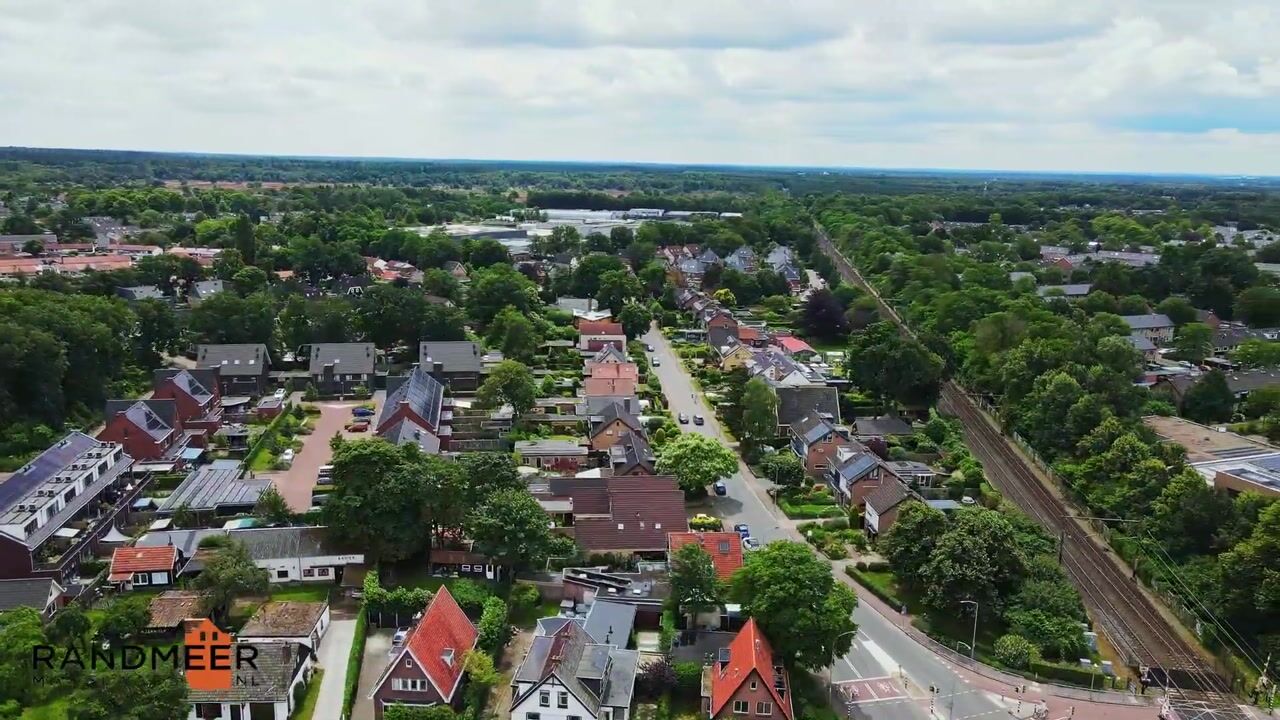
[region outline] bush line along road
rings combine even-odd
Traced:
[[[991,483],[1028,515],[1061,538],[1063,567],[1083,598],[1091,616],[1102,626],[1113,645],[1134,665],[1163,668],[1169,675],[1168,693],[1175,704],[1189,709],[1200,707],[1214,712],[1209,718],[1248,718],[1238,708],[1225,679],[1166,619],[1101,546],[1068,516],[1075,514],[1040,480],[1028,461],[994,428],[960,386],[949,380],[943,385],[941,408],[960,419],[972,451],[988,470]],[[901,318],[836,248],[825,231],[817,227],[820,247],[834,262],[843,279],[870,292],[882,310],[904,332],[912,334]]]
[[[935,701],[949,707],[955,718],[998,716],[1017,710],[1020,704],[1012,686],[988,681],[958,671],[932,651],[912,639],[897,623],[902,620],[885,616],[872,607],[868,592],[862,591],[854,617],[859,629],[850,652],[836,661],[830,671],[833,682],[862,685],[888,679],[896,691],[876,698],[863,692],[850,717],[880,720],[929,718],[928,687],[934,686],[940,689]],[[740,462],[739,472],[725,480],[729,494],[712,498],[715,510],[728,527],[738,523],[748,523],[752,535],[763,544],[777,540],[803,540],[793,523],[771,507],[764,485]],[[672,414],[705,415],[705,425],[681,425],[683,430],[702,434],[729,445],[716,416],[704,403],[682,363],[660,331],[653,330],[641,339],[655,348],[653,354],[661,363],[651,370],[657,375]],[[1094,706],[1095,713],[1078,717],[1148,717],[1154,712],[1148,707]],[[1025,698],[1023,717],[1028,716],[1036,688],[1032,687]],[[1084,703],[1072,701],[1060,704],[1065,715],[1073,705],[1083,709]],[[836,572],[837,580],[857,586],[841,572]],[[1051,700],[1051,710],[1059,703]]]

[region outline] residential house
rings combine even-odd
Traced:
[[[156,300],[167,301],[168,299],[158,287],[153,285],[147,285],[143,286],[119,287],[116,290],[116,295],[130,302],[134,302],[142,300]]]
[[[173,400],[150,399],[146,400],[107,400],[104,409],[104,426],[97,436],[99,441],[123,444],[127,454],[139,461],[174,459],[192,443],[193,437],[185,433],[177,417],[177,403]]]
[[[754,274],[759,268],[758,258],[753,250],[748,246],[744,245],[736,249],[726,257],[724,263],[726,267],[745,274]]]
[[[535,636],[554,636],[565,624],[572,623],[577,624],[586,634],[590,642],[624,648],[628,645],[635,623],[637,612],[637,606],[633,604],[600,600],[593,600],[584,617],[550,617],[540,619],[535,628]]]
[[[707,335],[707,343],[713,348],[722,348],[738,340],[738,333],[739,325],[731,313],[717,308],[711,312],[710,316],[704,324]]]
[[[765,262],[775,271],[786,265],[795,263],[795,258],[793,252],[789,246],[780,246],[772,247],[766,256]]]
[[[330,607],[327,601],[315,602],[293,601],[270,601],[261,605],[236,635],[240,642],[253,642],[274,640],[290,642],[308,647],[313,653],[318,651],[330,624]]]
[[[831,418],[838,425],[840,421],[840,413],[838,393],[834,387],[818,384],[806,384],[802,385],[773,385],[778,398],[778,431],[780,435],[788,434],[791,425],[798,423],[811,413],[817,413]]]
[[[916,497],[912,491],[903,483],[895,479],[887,480],[865,498],[864,529],[871,537],[879,536],[888,531],[896,520],[902,504]]]
[[[927,464],[916,461],[897,460],[883,461],[884,469],[912,489],[932,487],[938,473]]]
[[[796,265],[792,263],[787,263],[776,270],[781,275],[793,294],[798,293],[804,288],[805,284],[804,275]]]
[[[211,689],[192,687],[187,695],[191,706],[190,720],[204,720],[209,718],[251,720],[288,720],[293,716],[304,694],[298,687],[305,686],[312,674],[316,657],[307,648],[290,642],[240,642],[223,633],[207,618],[186,630],[184,644],[188,646],[209,645],[209,641],[200,638],[215,638],[215,646],[227,645],[229,658],[254,656],[253,667],[246,664],[234,671],[239,679],[227,688]]]
[[[723,346],[712,346],[720,355],[720,369],[725,372],[730,372],[746,365],[754,357],[752,348],[738,341],[733,341]]]
[[[774,343],[779,347],[790,357],[799,360],[806,361],[812,359],[817,356],[817,352],[806,342],[802,339],[794,336],[779,336],[774,338]]]
[[[762,324],[760,327],[744,325],[738,325],[738,341],[743,344],[755,348],[761,348],[766,346],[772,338]]]
[[[1195,309],[1196,322],[1206,324],[1216,331],[1221,327],[1222,322],[1213,310]]]
[[[1259,370],[1232,370],[1224,373],[1228,387],[1238,403],[1248,397],[1250,392],[1266,387],[1280,385],[1280,371],[1273,369],[1261,369]],[[1204,377],[1199,374],[1182,374],[1159,377],[1152,388],[1167,393],[1180,408],[1187,391]]]
[[[638,383],[636,378],[632,377],[619,376],[613,373],[607,375],[587,377],[583,382],[583,394],[587,397],[610,396],[630,396],[636,393]],[[617,366],[602,366],[606,367],[619,367]]]
[[[493,581],[502,580],[503,567],[492,558],[474,551],[469,544],[465,549],[443,548],[433,548],[430,553],[429,570],[432,574],[455,575]]]
[[[151,598],[149,605],[149,620],[144,632],[153,638],[157,636],[173,637],[190,626],[198,624],[200,619],[210,617],[204,609],[204,595],[198,592],[183,590],[167,590]]]
[[[183,509],[203,517],[220,517],[252,512],[261,494],[273,483],[268,477],[259,478],[248,476],[238,460],[222,459],[192,468],[179,486],[161,501],[157,513],[162,516],[170,516]]]
[[[218,380],[218,368],[200,369],[159,369],[153,374],[152,399],[171,400],[175,403],[177,419],[184,429],[197,429],[215,433],[221,426],[222,418],[221,395]]]
[[[466,267],[461,263],[455,260],[451,260],[446,262],[443,266],[444,271],[446,272],[461,284],[467,284],[470,280]]]
[[[892,436],[910,436],[915,432],[909,423],[896,416],[888,415],[861,417],[856,418],[854,423],[853,434],[856,439],[862,442],[873,440],[885,440]]]
[[[859,444],[838,447],[825,476],[828,485],[841,505],[847,507],[860,507],[871,492],[880,487],[885,473],[884,463],[879,457]]]
[[[376,430],[374,435],[390,443],[398,445],[412,444],[417,446],[421,452],[434,455],[440,454],[442,447],[441,437],[435,434],[422,425],[409,418],[400,418],[392,421],[387,425]]]
[[[706,265],[696,258],[686,258],[680,260],[675,266],[673,274],[676,283],[687,288],[694,290],[700,289],[706,272]]]
[[[615,344],[619,349],[626,350],[626,337],[621,325],[617,322],[607,321],[588,321],[584,320],[578,324],[579,338],[579,350],[595,352],[608,344]]]
[[[608,320],[613,316],[611,310],[599,307],[596,300],[588,298],[559,297],[554,306],[560,310],[571,313],[576,322],[583,321],[597,321]]]
[[[854,444],[849,435],[848,429],[836,425],[833,418],[815,412],[811,412],[788,427],[791,449],[801,460],[808,475],[815,478],[823,478],[834,461],[837,449],[841,447],[850,447]]]
[[[432,435],[436,437],[440,448],[447,450],[452,433],[452,401],[446,397],[444,386],[421,365],[416,365],[408,375],[387,377],[387,393],[375,428],[379,434],[387,433],[387,439],[395,438],[399,442],[408,442],[411,437],[422,446],[423,435]],[[427,440],[427,445],[434,445],[435,441]]]
[[[43,234],[0,234],[0,257],[13,257],[25,252],[24,248],[30,243],[38,244],[42,249],[41,253],[50,253],[55,252],[60,248],[57,234],[45,233]],[[0,218],[6,217],[4,213],[0,213]]]
[[[192,284],[188,290],[187,299],[189,305],[195,306],[216,294],[225,291],[225,285],[223,280],[208,280],[198,281]]]
[[[728,646],[720,652],[709,668],[710,682],[704,682],[703,708],[712,720],[738,720],[744,718],[771,718],[775,720],[793,720],[789,676],[781,662],[775,659],[770,642],[757,625],[755,619],[751,617]]]
[[[1166,345],[1173,340],[1174,324],[1165,314],[1145,314],[1120,317],[1129,325],[1133,334],[1140,335],[1158,346]]]
[[[620,441],[624,434],[640,434],[643,430],[641,423],[635,416],[625,411],[618,404],[609,404],[601,414],[590,418],[589,444],[592,451],[607,451]],[[620,367],[616,365],[611,367]]]
[[[464,662],[466,654],[475,647],[478,640],[478,631],[459,606],[447,587],[440,587],[398,649],[393,649],[392,658],[376,682],[370,695],[373,700],[375,720],[382,720],[386,707],[396,704],[415,706],[447,705],[456,707],[461,704],[462,695],[459,691],[465,675]]]
[[[271,361],[265,344],[211,344],[197,346],[197,368],[217,368],[219,389],[221,397],[242,396],[257,397],[267,393],[270,384],[269,377]]]
[[[624,431],[609,449],[609,460],[612,476],[649,476],[655,473],[656,455],[642,432]]]
[[[26,607],[34,609],[47,619],[62,606],[65,588],[52,578],[25,578],[0,580],[0,613]]]
[[[1092,285],[1088,283],[1078,283],[1076,284],[1046,285],[1036,288],[1037,294],[1043,298],[1048,298],[1059,296],[1071,299],[1078,299],[1087,296],[1092,290]]]
[[[178,557],[176,548],[170,546],[150,547],[128,547],[116,548],[112,556],[108,581],[124,592],[137,588],[163,587],[174,584],[176,580]]]
[[[515,441],[514,450],[519,463],[545,470],[563,473],[576,472],[586,466],[588,461],[589,446],[579,441],[542,439],[526,441]]]
[[[584,373],[590,375],[597,366],[611,364],[629,363],[630,362],[624,350],[613,344],[606,344],[590,358],[584,362]]]
[[[338,582],[344,566],[364,563],[365,557],[362,553],[346,552],[328,540],[326,528],[317,526],[295,526],[297,527],[233,529],[229,531],[230,539],[244,544],[256,565],[267,570],[272,583],[296,582]]]
[[[374,387],[374,378],[377,356],[373,343],[316,343],[311,346],[309,373],[312,383],[320,395],[332,396],[353,394],[358,387],[370,392]]]
[[[512,679],[512,701],[509,716],[514,720],[628,720],[632,703],[635,678],[639,662],[639,652],[595,642],[578,623],[567,623],[552,635],[534,638]]]
[[[687,532],[688,526],[683,493],[672,476],[629,476],[606,478],[603,489],[597,480],[594,486],[580,486],[568,493],[573,502],[573,535],[579,546],[589,553],[606,552],[664,554],[667,548],[667,533],[672,532]],[[604,496],[603,507],[599,502],[602,488]]]
[[[575,404],[575,414],[580,416],[587,417],[600,414],[611,404],[616,404],[622,407],[625,411],[637,416],[643,411],[638,396],[631,395],[614,395],[586,396],[577,400]]]
[[[718,265],[722,265],[723,263],[722,259],[711,248],[705,248],[702,253],[698,256],[697,260],[705,266]]]
[[[480,347],[473,341],[427,341],[420,343],[419,351],[420,363],[425,370],[453,391],[475,391],[480,385],[482,368]]]
[[[1135,333],[1125,337],[1132,347],[1141,354],[1146,362],[1151,362],[1159,358],[1158,350],[1154,343],[1145,336]]]
[[[1224,322],[1215,330],[1213,343],[1215,355],[1225,356],[1240,346],[1245,340],[1254,339],[1269,341],[1280,340],[1280,328],[1265,328],[1251,329],[1241,323],[1233,322]]]
[[[563,599],[573,601],[576,611],[590,607],[601,599],[605,599],[609,602],[633,606],[636,610],[636,622],[648,627],[657,627],[666,600],[671,594],[669,575],[665,571],[624,573],[618,572],[608,572],[601,568],[566,568],[561,574],[561,594]]]
[[[119,443],[101,442],[83,433],[71,432],[8,477],[0,486],[0,578],[48,577],[67,587],[68,579],[77,573],[81,560],[89,557],[97,540],[108,533],[122,514],[127,514],[129,506],[147,487],[147,481],[131,481],[130,474],[134,461]]]
[[[742,538],[737,532],[725,531],[723,532],[673,532],[668,534],[668,555],[673,556],[680,548],[690,544],[697,544],[711,557],[713,565],[719,578],[724,581],[729,581],[737,570],[743,566],[744,558],[742,547]]]

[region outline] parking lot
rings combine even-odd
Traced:
[[[297,453],[292,464],[288,470],[272,474],[272,479],[281,494],[295,512],[305,512],[311,507],[313,490],[315,486],[319,468],[331,462],[332,452],[329,443],[335,432],[350,438],[371,437],[372,429],[359,433],[348,433],[343,427],[353,420],[352,409],[361,404],[357,402],[318,402],[321,414],[311,417],[313,430],[311,434],[304,436],[303,448]],[[381,401],[382,392],[374,397],[375,402]]]

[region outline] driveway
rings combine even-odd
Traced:
[[[313,432],[303,437],[304,446],[296,455],[292,465],[288,470],[270,475],[275,485],[294,512],[306,512],[312,506],[312,492],[315,486],[319,468],[331,462],[332,452],[329,443],[335,433],[339,433],[348,438],[366,438],[371,436],[372,430],[361,433],[348,433],[343,428],[353,417],[351,410],[361,403],[355,402],[318,402],[321,414],[311,418]],[[379,401],[380,395],[374,397],[375,403]]]
[[[319,664],[325,672],[321,682],[316,710],[316,720],[338,720],[345,691],[345,681],[350,655],[351,646],[355,636],[356,619],[332,620],[323,640],[318,655]]]
[[[374,702],[369,696],[375,684],[390,661],[391,642],[395,628],[374,628],[367,636],[360,673],[360,677],[353,706],[351,720],[374,720]],[[341,699],[336,707],[341,708]]]

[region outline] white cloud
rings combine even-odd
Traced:
[[[1273,173],[1280,128],[1280,12],[1264,0],[1219,0],[1208,14],[1201,0],[769,0],[745,5],[735,0],[523,0],[327,3],[304,0],[196,0],[177,4],[151,0],[0,0],[0,144],[302,154],[611,160],[866,166]]]

